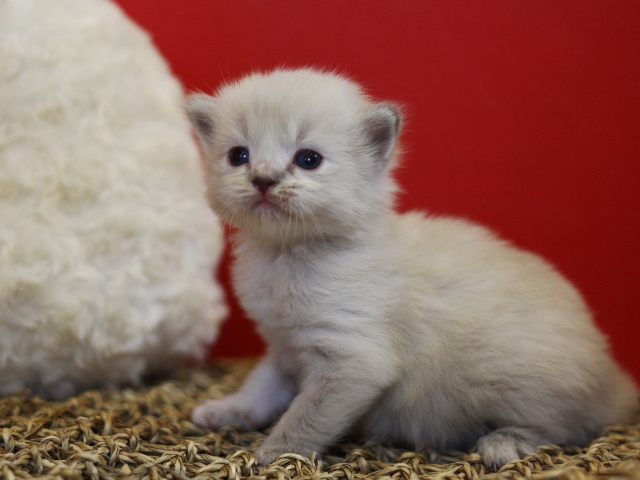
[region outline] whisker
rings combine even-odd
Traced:
[[[325,246],[327,245],[327,240],[324,233],[319,221],[317,217],[314,213],[312,209],[306,206],[302,206],[302,207],[313,223],[313,226],[317,234],[320,238]]]

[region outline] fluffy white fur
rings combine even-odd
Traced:
[[[50,397],[61,398],[85,388],[106,384],[137,383],[145,374],[168,368],[189,357],[202,357],[215,336],[225,310],[220,288],[211,278],[223,246],[219,223],[206,204],[198,151],[182,108],[182,90],[146,35],[107,0],[0,0],[0,395],[11,394],[23,386]]]
[[[611,359],[605,339],[597,330],[579,293],[545,261],[500,239],[486,229],[459,219],[426,217],[420,213],[398,214],[392,210],[394,183],[391,176],[401,115],[393,105],[373,103],[356,85],[338,76],[303,70],[255,74],[221,89],[214,98],[196,94],[190,101],[189,111],[205,146],[211,206],[228,222],[239,228],[236,240],[235,286],[242,303],[270,344],[269,353],[235,395],[207,402],[193,411],[194,422],[214,429],[231,422],[251,428],[265,427],[281,416],[256,454],[263,464],[285,452],[316,453],[349,432],[415,448],[478,448],[488,466],[495,468],[533,451],[541,443],[585,444],[605,425],[628,419],[636,404],[636,387]],[[304,170],[292,162],[299,150],[314,149],[325,158],[316,170]],[[228,160],[229,149],[240,146],[250,151],[249,163],[233,167]]]

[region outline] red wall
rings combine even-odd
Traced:
[[[436,213],[464,216],[492,227],[505,237],[548,258],[581,288],[604,331],[610,336],[616,357],[640,379],[640,326],[640,226],[640,2],[636,0],[505,2],[350,0],[300,1],[118,0],[133,19],[150,32],[175,72],[189,90],[213,91],[224,79],[233,79],[252,70],[286,66],[311,65],[345,72],[368,88],[374,96],[404,104],[407,118],[403,139],[407,154],[398,176],[405,189],[400,208],[421,208]],[[263,347],[236,304],[213,353],[222,356],[259,353]],[[226,262],[222,272],[225,282],[228,275]]]

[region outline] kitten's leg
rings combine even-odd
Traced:
[[[527,455],[535,454],[537,447],[547,443],[541,432],[537,429],[529,427],[502,427],[480,438],[477,443],[478,451],[483,457],[485,465],[491,469],[497,470],[507,463],[514,460],[521,458]]]
[[[356,420],[360,417],[382,392],[386,385],[379,382],[383,375],[369,375],[360,372],[362,365],[357,368],[351,368],[352,375],[346,376],[334,372],[311,376],[307,378],[300,392],[293,400],[290,407],[283,415],[270,434],[257,451],[258,464],[265,465],[271,463],[279,455],[289,452],[298,453],[309,457],[313,452],[322,453],[325,447],[347,431]]]
[[[256,366],[247,378],[240,390],[224,398],[206,401],[192,411],[192,421],[201,426],[214,430],[228,424],[239,424],[248,429],[258,429],[269,425],[287,408],[295,394],[295,386],[292,380],[284,375],[277,367],[275,360],[272,356],[267,356]]]

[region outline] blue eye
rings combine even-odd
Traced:
[[[294,159],[294,163],[298,166],[306,170],[313,170],[317,168],[322,162],[323,158],[320,154],[312,150],[302,150],[295,155]]]
[[[229,151],[228,155],[228,159],[229,163],[233,166],[240,166],[249,162],[249,152],[246,148],[240,147],[234,147]]]

